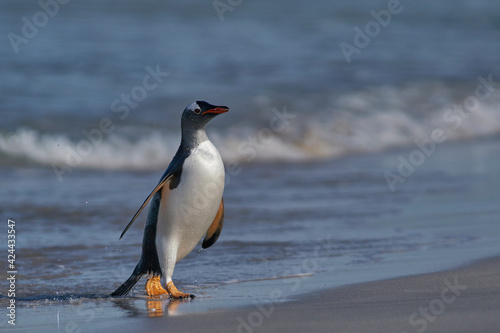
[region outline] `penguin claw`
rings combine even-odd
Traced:
[[[197,297],[193,294],[190,294],[181,292],[177,289],[172,281],[171,281],[167,283],[167,287],[168,293],[169,293],[171,298],[178,299],[190,298],[194,298]]]
[[[147,280],[145,287],[148,295],[151,296],[155,296],[167,294],[169,293],[164,289],[162,285],[161,286],[160,276],[153,276]]]

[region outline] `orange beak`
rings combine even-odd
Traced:
[[[220,114],[225,113],[229,111],[229,108],[224,106],[219,106],[212,109],[205,111],[202,113],[203,115],[207,113],[218,114]]]

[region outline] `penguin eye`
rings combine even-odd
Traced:
[[[197,108],[193,111],[197,114],[200,114],[201,110],[202,109]]]

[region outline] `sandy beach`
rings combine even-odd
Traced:
[[[500,256],[495,258],[479,261],[467,266],[447,271],[348,286],[300,296],[297,300],[283,303],[265,303],[246,308],[180,316],[165,316],[157,319],[147,318],[131,321],[127,319],[125,324],[115,323],[112,327],[106,328],[106,332],[129,332],[136,331],[159,332],[172,331],[185,332],[336,332],[497,332],[500,328]]]

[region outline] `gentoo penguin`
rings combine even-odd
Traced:
[[[189,254],[203,237],[202,248],[207,248],[214,244],[220,235],[223,224],[224,214],[223,192],[225,180],[224,166],[218,151],[208,138],[204,128],[207,123],[216,116],[229,110],[226,106],[215,106],[203,101],[196,101],[186,107],[182,114],[181,121],[182,139],[177,152],[158,184],[150,194],[128,224],[121,235],[120,240],[147,204],[151,201],[144,232],[141,257],[132,274],[112,295],[117,296],[127,294],[144,274],[148,274],[146,285],[147,294],[151,296],[169,293],[172,298],[195,297],[177,290],[172,280],[175,264]],[[161,276],[166,287],[166,291],[160,281]]]

